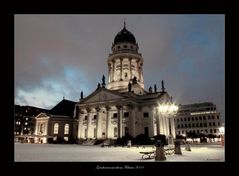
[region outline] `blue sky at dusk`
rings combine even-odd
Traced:
[[[78,101],[82,89],[85,97],[96,89],[98,82],[100,82],[103,74],[108,78],[107,57],[111,52],[111,48],[114,38],[123,27],[124,18],[126,18],[126,28],[133,33],[139,46],[139,51],[142,55],[144,59],[143,71],[146,90],[155,84],[160,88],[161,80],[164,80],[165,87],[169,94],[172,95],[177,104],[185,104],[205,102],[212,102],[216,104],[223,117],[225,113],[225,15],[205,15],[207,14],[193,15],[120,15],[15,15],[15,104],[35,106],[43,108],[51,108],[63,99],[63,95],[67,100]]]

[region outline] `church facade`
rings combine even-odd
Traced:
[[[151,86],[147,92],[144,87],[144,83],[143,66],[144,60],[141,53],[138,52],[139,47],[133,34],[127,30],[125,24],[124,27],[115,37],[111,49],[112,53],[110,53],[107,60],[108,70],[108,84],[105,83],[105,77],[103,76],[101,85],[99,84],[95,91],[86,97],[83,97],[83,92],[81,92],[81,100],[75,104],[74,116],[78,121],[78,126],[77,137],[79,142],[88,139],[114,139],[121,138],[127,134],[128,134],[135,138],[137,135],[144,134],[149,137],[152,137],[158,134],[164,134],[169,139],[175,138],[175,128],[173,115],[166,114],[162,114],[159,108],[159,104],[172,104],[173,102],[172,98],[165,90],[163,81],[159,92],[155,84],[153,91]]]

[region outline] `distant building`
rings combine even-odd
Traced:
[[[15,105],[14,108],[15,117],[14,126],[14,132],[15,136],[20,135],[30,135],[34,133],[35,125],[35,116],[42,112],[43,112],[47,113],[49,110],[36,107],[29,106],[25,106]]]
[[[200,103],[184,105],[180,105],[179,108],[175,121],[176,134],[185,136],[189,132],[194,132],[198,134],[201,133],[208,135],[209,134],[220,135],[219,129],[222,125],[220,114],[217,110],[215,105],[213,103],[209,102],[203,102],[205,103]]]
[[[70,101],[64,99],[60,102],[47,113],[41,113],[39,114],[35,117],[36,121],[36,126],[34,134],[35,134],[35,143],[39,143],[58,142],[73,143],[77,138],[76,134],[77,130],[77,126],[76,119],[73,119],[73,114],[76,102]]]

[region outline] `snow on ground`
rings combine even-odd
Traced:
[[[139,148],[133,147],[129,148],[123,147],[110,147],[90,146],[86,146],[74,144],[69,145],[67,144],[29,144],[15,143],[15,162],[22,161],[62,161],[91,162],[111,161],[132,162],[154,162],[155,158],[142,160],[140,152],[143,151],[148,151],[155,150],[155,147],[153,150],[152,146],[148,146],[144,148],[140,147]],[[225,162],[225,151],[223,146],[219,145],[192,145],[191,148],[192,151],[185,151],[185,147],[182,145],[182,155],[166,155],[166,162],[186,162],[190,161],[201,162]]]

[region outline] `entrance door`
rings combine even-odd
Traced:
[[[148,132],[149,131],[147,126],[146,128],[145,126],[144,131],[145,136],[149,137]]]

